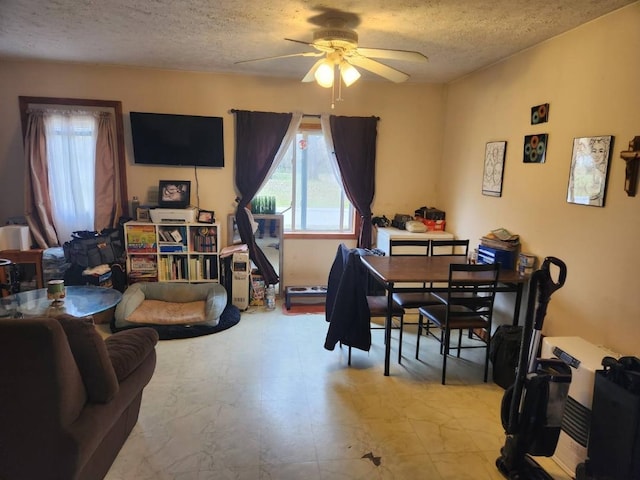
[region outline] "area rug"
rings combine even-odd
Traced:
[[[178,339],[196,337],[220,332],[232,327],[239,323],[241,315],[239,310],[235,305],[228,304],[221,315],[219,323],[215,326],[205,325],[157,325],[147,324],[136,326],[130,326],[119,328],[115,326],[114,319],[111,323],[111,331],[114,332],[124,330],[131,328],[148,327],[152,328],[158,332],[160,340]]]
[[[286,306],[283,302],[282,309],[283,314],[288,315],[294,315],[317,314],[325,314],[325,304],[297,304],[291,305],[290,310],[286,310]]]

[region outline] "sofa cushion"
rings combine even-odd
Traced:
[[[96,403],[105,403],[111,400],[119,390],[118,381],[104,341],[95,328],[93,321],[89,318],[80,318],[67,315],[58,317],[59,322],[65,331],[69,345],[86,389],[89,401]]]
[[[153,350],[159,339],[158,333],[151,328],[143,327],[118,332],[109,337],[105,341],[106,347],[118,381],[121,382],[127,378],[144,360]]]
[[[180,303],[146,299],[126,318],[127,322],[146,324],[195,324],[205,322],[206,320],[205,308],[206,304],[204,300]]]

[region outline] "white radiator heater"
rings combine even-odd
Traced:
[[[232,304],[242,310],[246,310],[249,305],[249,296],[250,276],[251,266],[249,254],[245,252],[238,252],[233,253],[231,265],[232,279]]]
[[[570,475],[575,478],[576,466],[587,458],[587,449],[590,430],[590,423],[593,393],[595,378],[595,371],[602,369],[601,361],[605,356],[620,357],[620,355],[605,348],[594,345],[579,337],[545,337],[542,342],[541,353],[541,358],[560,358],[572,367],[572,378],[561,426],[561,431],[556,449],[552,458],[558,465]]]

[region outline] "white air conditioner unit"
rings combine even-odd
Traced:
[[[572,378],[566,403],[561,426],[561,431],[555,452],[552,458],[565,471],[574,478],[577,465],[585,461],[587,457],[587,449],[589,437],[592,402],[595,378],[595,371],[603,368],[601,362],[606,355],[619,359],[620,355],[605,348],[594,345],[579,337],[545,337],[542,342],[541,358],[558,358],[564,361],[572,367]]]

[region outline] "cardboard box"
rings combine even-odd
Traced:
[[[430,231],[443,231],[445,230],[446,222],[443,220],[439,220],[421,219],[422,222],[427,226],[427,230]]]
[[[265,306],[265,292],[266,288],[264,279],[261,274],[251,273],[251,277],[250,300],[249,305],[254,306]]]

